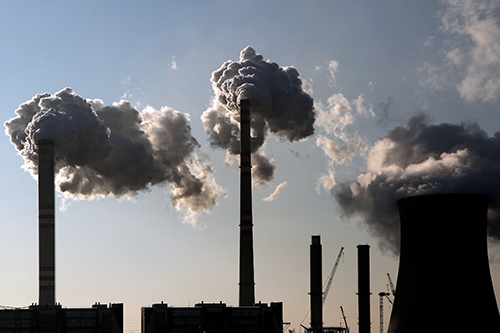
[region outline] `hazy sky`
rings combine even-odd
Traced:
[[[92,162],[88,169],[74,167],[83,153],[73,145],[60,167],[63,193],[57,192],[56,235],[56,300],[66,307],[88,307],[95,303],[125,303],[125,332],[140,332],[140,308],[162,301],[174,306],[191,306],[201,301],[238,304],[239,180],[237,163],[227,146],[209,141],[213,129],[206,120],[211,111],[225,112],[210,78],[227,60],[240,65],[240,53],[250,45],[255,54],[245,53],[242,59],[260,59],[262,66],[272,62],[300,79],[302,92],[314,98],[314,133],[294,137],[267,117],[262,129],[266,138],[258,152],[261,161],[275,167],[271,176],[263,177],[253,188],[256,300],[284,302],[284,317],[298,333],[301,322],[308,327],[309,289],[309,247],[312,234],[322,235],[325,281],[342,246],[346,248],[324,308],[325,325],[338,326],[342,319],[339,306],[343,306],[353,332],[357,331],[356,244],[371,244],[372,332],[379,332],[378,292],[387,290],[387,272],[397,279],[397,243],[392,229],[378,228],[372,211],[360,206],[338,206],[343,186],[358,186],[361,201],[368,179],[397,179],[387,186],[400,186],[388,198],[425,193],[426,185],[400,182],[412,175],[431,177],[445,188],[450,166],[468,176],[477,165],[497,170],[497,158],[474,148],[487,146],[496,157],[494,133],[500,128],[500,1],[323,1],[7,1],[0,2],[0,118],[3,123],[17,116],[15,111],[38,94],[47,93],[49,107],[60,99],[82,102],[82,113],[95,111],[109,132],[109,141],[96,143],[93,149],[106,151],[110,146],[123,148],[111,164]],[[2,149],[0,250],[2,254],[0,274],[0,305],[24,307],[38,300],[37,184],[21,156],[6,134],[0,144]],[[447,135],[448,146],[428,149],[427,153],[403,158],[390,149],[439,142],[443,126],[462,138],[479,137],[484,141],[455,142]],[[491,240],[489,249],[493,282],[500,300],[500,247]],[[150,176],[148,166],[138,160],[140,156],[162,160],[152,166],[165,177]],[[86,187],[75,181],[74,175],[85,175],[97,186]],[[128,115],[126,124],[113,120],[121,111]],[[122,170],[138,176],[124,183]],[[60,130],[75,131],[71,121]],[[386,301],[386,327],[391,309]],[[425,296],[431,301],[438,288]],[[143,143],[147,151],[140,150],[136,142]],[[498,175],[487,179],[496,185]],[[463,286],[473,293],[475,286]]]

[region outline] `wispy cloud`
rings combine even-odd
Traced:
[[[451,83],[465,101],[470,102],[496,103],[500,97],[500,27],[498,19],[500,12],[500,2],[488,0],[442,0],[446,8],[439,12],[440,24],[438,37],[443,37],[442,43],[436,46],[437,38],[429,39],[424,45],[428,47],[433,47],[437,46],[442,57],[442,64],[425,63],[420,69],[424,74],[425,78],[420,82],[425,86],[433,90],[438,90]]]
[[[263,201],[265,201],[269,202],[275,200],[281,192],[286,185],[287,183],[286,181],[278,185],[274,192],[269,196],[263,199]]]
[[[172,59],[172,61],[170,63],[170,68],[174,70],[178,69],[178,66],[176,60],[175,62],[175,57],[177,56],[173,56]]]

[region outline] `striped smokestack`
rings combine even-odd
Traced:
[[[311,320],[311,326],[312,332],[323,332],[323,313],[322,270],[322,249],[321,240],[319,235],[314,235],[311,240],[310,251],[310,298]]]
[[[370,246],[367,244],[362,244],[357,246],[358,252],[358,317],[359,333],[370,333],[371,329],[370,300],[370,269],[369,254]]]
[[[253,251],[253,244],[252,201],[251,157],[250,119],[250,101],[243,98],[240,102],[241,121],[240,128],[240,142],[241,146],[240,153],[240,270],[239,293],[239,306],[254,306],[255,300],[254,266]]]
[[[53,140],[38,140],[38,147],[39,154],[38,165],[39,213],[39,305],[55,305],[55,216],[54,212],[55,208],[54,183],[54,152],[55,146]]]

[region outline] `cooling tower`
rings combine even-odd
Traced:
[[[55,208],[54,177],[54,152],[55,146],[53,140],[39,140],[38,143],[39,158],[38,163],[39,215],[39,305],[55,305],[55,216],[54,212]]]
[[[241,146],[240,153],[240,269],[239,292],[239,306],[253,306],[255,302],[254,265],[253,252],[253,239],[252,206],[252,190],[251,167],[251,148],[250,125],[250,100],[240,100],[241,121],[240,130],[240,142]]]
[[[399,268],[396,287],[397,292],[390,320],[388,332],[392,333],[435,332],[460,332],[464,331],[485,332],[500,332],[500,318],[491,279],[487,249],[486,231],[488,200],[486,196],[467,194],[439,194],[410,197],[398,201],[401,225],[401,242]]]
[[[370,246],[366,244],[357,245],[358,253],[358,319],[359,333],[370,333],[371,329],[370,302],[370,267],[369,254]]]
[[[310,248],[310,298],[311,320],[311,328],[313,332],[322,332],[323,324],[323,310],[322,305],[323,301],[322,284],[322,247],[319,234],[318,235],[312,236]]]

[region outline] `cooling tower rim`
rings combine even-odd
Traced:
[[[444,198],[452,199],[465,198],[475,199],[481,201],[485,201],[489,204],[491,200],[489,196],[482,194],[464,192],[462,193],[445,193],[427,194],[411,196],[406,197],[402,198],[397,201],[398,205],[404,203],[408,201],[419,200],[428,200]]]

